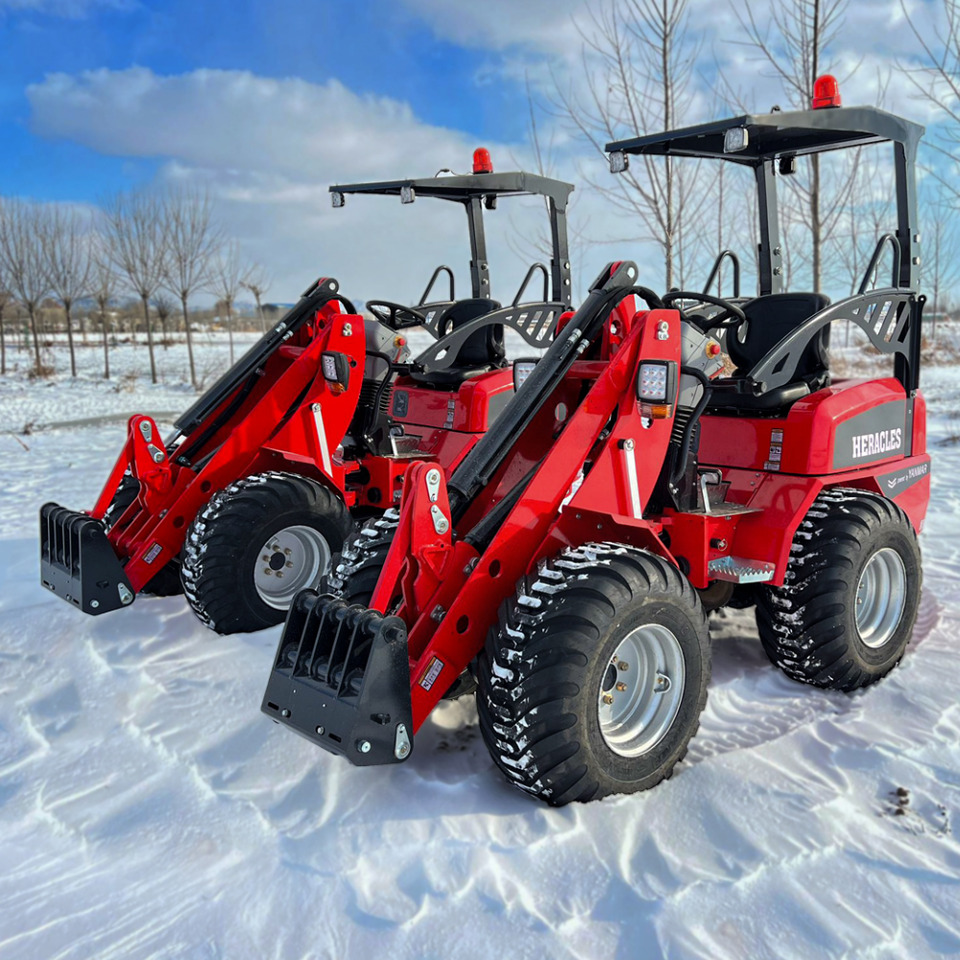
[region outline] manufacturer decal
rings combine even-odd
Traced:
[[[930,474],[930,463],[920,463],[885,474],[878,475],[877,479],[884,494],[889,497],[894,498],[913,485]]]
[[[902,427],[871,433],[859,435],[852,437],[852,459],[858,459],[872,457],[890,452],[899,452],[902,447]]]
[[[162,551],[162,546],[156,541],[150,548],[144,556],[144,561],[150,565]]]
[[[443,669],[444,665],[443,661],[437,656],[433,656],[419,682],[419,685],[428,692],[432,687]]]
[[[901,399],[881,404],[867,411],[842,422],[837,425],[834,442],[833,468],[838,469],[856,467],[876,461],[908,454],[907,443],[906,402]]]

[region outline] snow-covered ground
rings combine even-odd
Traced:
[[[248,636],[216,637],[196,622],[181,599],[139,598],[132,609],[87,619],[39,586],[35,511],[48,498],[77,507],[90,506],[123,439],[122,413],[179,411],[189,403],[177,347],[170,350],[166,385],[150,387],[144,347],[115,355],[117,371],[141,369],[126,391],[94,381],[99,355],[83,350],[85,377],[76,382],[0,383],[0,960],[199,958],[547,958],[861,958],[899,960],[960,955],[960,447],[939,445],[960,402],[960,370],[927,369],[934,496],[923,539],[926,578],[916,635],[903,665],[879,685],[850,697],[793,684],[765,660],[748,613],[713,618],[714,678],[700,732],[672,780],[645,794],[552,811],[513,790],[497,775],[477,733],[475,709],[467,702],[445,705],[424,727],[410,762],[395,767],[358,769],[313,747],[262,717],[258,707],[280,628]],[[910,792],[905,815],[893,815],[896,788]]]

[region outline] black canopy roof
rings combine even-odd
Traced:
[[[435,177],[377,182],[334,185],[329,188],[331,193],[352,194],[387,195],[399,196],[404,188],[413,188],[417,197],[433,197],[463,202],[491,196],[538,195],[552,198],[560,208],[565,207],[567,199],[574,188],[572,184],[526,172],[519,171],[499,173],[440,176]]]
[[[903,143],[915,147],[924,131],[922,126],[874,107],[842,107],[800,111],[778,111],[757,115],[749,114],[675,130],[611,142],[606,145],[606,151],[633,154],[664,155],[721,159],[754,166],[783,155],[799,155],[890,141]],[[742,151],[724,153],[725,133],[732,128],[746,128],[749,142]]]

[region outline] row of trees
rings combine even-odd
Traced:
[[[37,374],[43,371],[39,318],[42,304],[52,297],[63,309],[73,377],[77,374],[73,315],[78,301],[93,300],[103,335],[104,376],[109,378],[109,309],[120,295],[134,295],[140,302],[147,339],[151,379],[158,380],[151,302],[161,314],[170,310],[168,295],[178,303],[188,350],[190,378],[195,389],[198,385],[189,308],[191,298],[202,292],[214,295],[224,306],[232,345],[234,304],[242,287],[254,297],[260,321],[264,326],[262,302],[270,281],[262,267],[243,259],[236,241],[228,240],[215,220],[208,194],[180,188],[161,193],[139,191],[117,194],[92,211],[66,205],[43,205],[16,198],[0,198],[0,372],[6,372],[6,336],[4,316],[15,302],[27,313]]]
[[[771,106],[750,101],[719,72],[712,105],[703,101],[702,65],[711,59],[691,28],[690,0],[617,0],[592,9],[582,31],[582,67],[575,82],[555,72],[551,92],[542,107],[577,139],[602,154],[608,141],[682,126],[731,111],[762,112]],[[732,166],[671,157],[634,157],[630,169],[616,178],[600,173],[595,163],[584,164],[580,176],[614,208],[628,214],[640,230],[622,240],[655,243],[662,255],[666,288],[697,286],[716,253],[727,246],[748,254],[757,244],[755,196],[752,182]],[[785,281],[821,289],[855,290],[879,236],[894,225],[892,169],[885,151],[868,147],[823,158],[804,158],[795,174],[781,179],[781,220]],[[857,37],[845,36],[849,0],[787,0],[771,5],[743,0],[731,6],[738,29],[737,47],[778,93],[783,109],[808,109],[817,76],[835,72],[843,85],[863,64],[840,72],[839,53],[862,46]],[[940,0],[943,28],[931,32],[912,20],[909,6],[901,0],[905,17],[927,58],[926,64],[906,67],[918,94],[938,110],[944,135],[935,145],[947,163],[955,163],[960,140],[960,0]],[[956,177],[936,175],[936,162],[921,194],[925,246],[924,283],[933,295],[932,311],[960,279],[960,248],[953,220],[960,198]],[[883,103],[887,79],[878,75],[876,103]]]

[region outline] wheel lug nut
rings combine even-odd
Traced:
[[[604,704],[609,705],[614,702],[614,698],[612,694],[604,694],[602,699]]]
[[[269,567],[265,567],[263,573],[264,571],[264,575],[268,575],[266,576],[272,575],[272,571]]]
[[[292,568],[293,565],[291,561],[287,561],[285,564],[285,567],[288,568]]]
[[[621,682],[617,682],[616,687],[617,691],[622,692],[626,691],[626,684]]]
[[[265,562],[269,562],[270,557],[267,555],[263,555],[261,559]]]
[[[285,548],[283,552],[284,552],[284,554],[288,556],[292,554],[292,550],[289,548]]]
[[[626,671],[629,667],[628,663],[624,661],[620,661],[617,665],[620,671]]]

